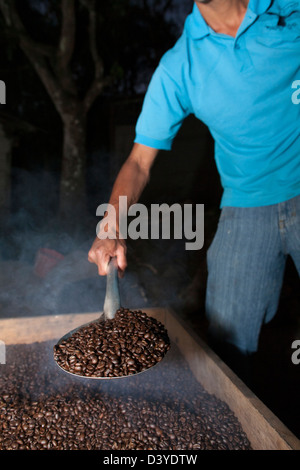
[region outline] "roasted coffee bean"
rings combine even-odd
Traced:
[[[170,348],[170,343],[167,332],[162,324],[155,319],[140,311],[132,311],[122,308],[117,311],[114,319],[105,321],[99,321],[83,327],[54,348],[54,358],[60,367],[76,375],[91,377],[116,377],[135,374],[146,370],[160,362]]]
[[[174,343],[164,360],[145,374],[128,376],[115,381],[89,381],[66,374],[58,368],[53,360],[53,342],[46,342],[27,345],[7,346],[7,364],[1,369],[0,382],[0,450],[184,450],[216,450],[251,449],[249,442],[238,421],[225,403],[207,393],[195,379]],[[139,360],[132,355],[127,355],[127,362]],[[71,353],[78,358],[77,345]],[[107,373],[112,370],[106,367]],[[134,365],[128,365],[128,369]]]

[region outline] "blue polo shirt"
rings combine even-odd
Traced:
[[[193,114],[207,125],[215,141],[215,159],[224,190],[221,205],[246,207],[267,205],[285,201],[300,194],[300,108],[299,99],[295,99],[300,78],[300,0],[250,0],[246,14],[235,38],[214,32],[206,23],[196,5],[186,20],[183,33],[173,48],[164,55],[151,80],[136,127],[136,142],[158,149],[170,150],[174,139],[183,121],[189,114]]]

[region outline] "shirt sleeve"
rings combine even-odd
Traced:
[[[173,78],[161,63],[154,73],[149,85],[144,101],[141,113],[136,124],[136,136],[134,142],[143,144],[150,147],[163,150],[171,150],[173,141],[180,128],[183,121],[190,113],[190,109],[185,91],[179,80]]]

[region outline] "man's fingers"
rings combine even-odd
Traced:
[[[97,246],[92,246],[88,254],[88,261],[97,265],[98,269],[99,275],[106,275],[107,271],[108,262],[109,262],[111,256],[108,251],[103,249],[103,247],[99,246],[95,245]]]
[[[107,274],[107,268],[110,258],[109,254],[107,253],[103,253],[101,250],[97,251],[97,261],[98,271],[99,275],[103,276]]]
[[[96,258],[95,251],[91,248],[88,253],[88,261],[91,263],[96,263]]]
[[[127,266],[126,250],[126,246],[124,245],[119,244],[116,250],[115,254],[117,258],[117,262],[119,269],[121,272],[121,276],[123,275],[125,270],[126,270]]]
[[[103,276],[107,274],[108,264],[112,257],[116,257],[119,270],[120,274],[124,273],[127,266],[126,253],[126,244],[118,242],[113,244],[105,242],[100,243],[96,240],[94,244],[90,250],[88,254],[88,258],[89,262],[96,264],[98,268],[98,273]]]

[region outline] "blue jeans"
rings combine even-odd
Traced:
[[[209,330],[214,338],[233,345],[243,353],[252,353],[257,351],[259,336],[262,325],[273,318],[277,310],[283,279],[287,256],[290,255],[294,262],[300,277],[300,195],[285,202],[268,206],[251,208],[223,207],[216,234],[207,254],[208,276],[206,298],[206,312],[210,325]]]

